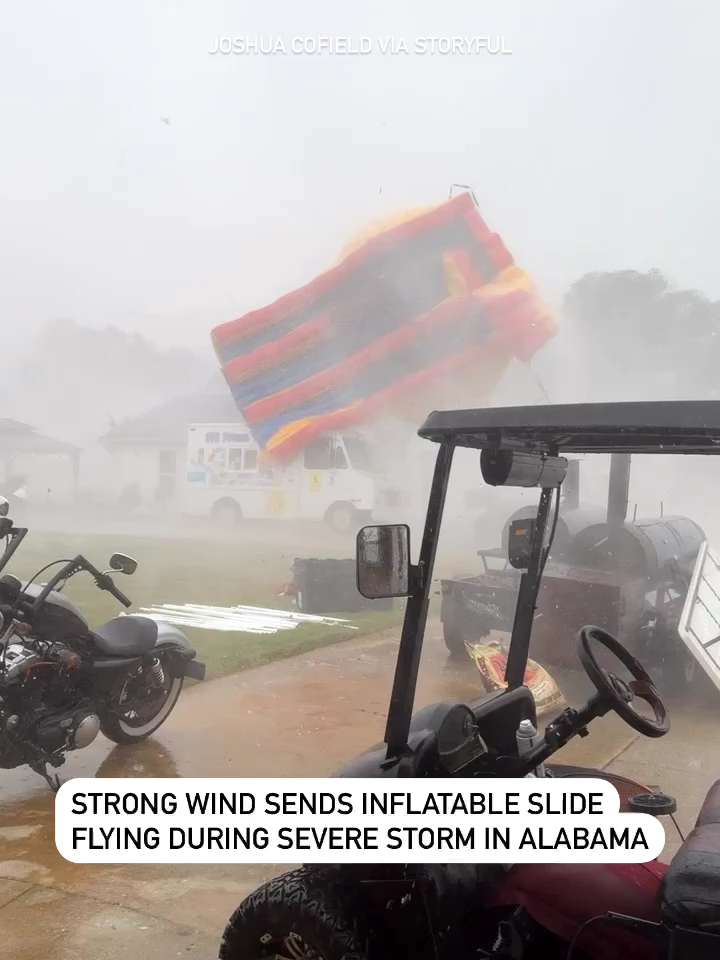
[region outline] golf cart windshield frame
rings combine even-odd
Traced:
[[[403,754],[407,747],[428,612],[432,576],[455,447],[505,449],[544,453],[551,456],[570,454],[693,454],[720,455],[720,401],[665,401],[655,402],[554,405],[433,412],[419,430],[418,435],[439,445],[418,561],[418,573],[407,601],[385,733],[388,761]],[[508,655],[506,678],[509,689],[523,684],[528,659],[535,605],[542,575],[542,548],[550,514],[552,490],[542,488],[538,507],[537,533],[529,568],[522,576]],[[616,519],[623,523],[625,514],[619,510]],[[629,456],[621,458],[629,465]]]

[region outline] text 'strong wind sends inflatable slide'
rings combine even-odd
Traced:
[[[514,357],[525,363],[555,334],[555,322],[527,274],[516,265],[504,242],[485,225],[470,193],[464,193],[434,208],[407,213],[367,230],[343,251],[341,261],[311,282],[267,306],[212,330],[213,344],[234,399],[256,442],[269,460],[289,461],[307,444],[323,434],[366,424],[385,415],[408,417],[419,423],[434,408],[483,405]]]

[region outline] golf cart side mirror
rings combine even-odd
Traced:
[[[404,524],[367,526],[362,528],[357,535],[357,586],[360,594],[369,599],[379,599],[405,597],[410,593],[410,528]]]
[[[111,569],[127,575],[132,575],[136,570],[138,565],[136,560],[124,554],[116,553],[111,556],[109,563]]]
[[[9,502],[5,497],[0,496],[0,517],[7,517],[9,510]]]

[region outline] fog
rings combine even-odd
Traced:
[[[112,323],[166,343],[206,348],[210,326],[279,296],[329,265],[353,231],[389,211],[443,200],[452,181],[473,184],[484,215],[556,303],[570,282],[587,270],[660,267],[680,283],[720,296],[712,244],[718,221],[715,183],[719,146],[711,119],[719,90],[713,55],[718,14],[705,3],[575,3],[491,5],[466,2],[385,4],[372,0],[357,8],[249,3],[129,2],[119,7],[82,0],[61,7],[42,0],[31,5],[5,4],[0,42],[3,116],[1,270],[2,326],[20,341],[43,321],[63,316],[98,326]],[[376,45],[370,55],[209,55],[216,37],[328,37],[413,38],[420,36],[503,36],[512,55],[383,55]]]
[[[713,243],[720,217],[715,185],[719,148],[712,118],[719,86],[714,63],[715,12],[705,4],[544,4],[416,3],[384,4],[371,0],[360,8],[249,3],[129,2],[119,7],[78,0],[70,4],[5,5],[0,50],[4,141],[0,164],[0,322],[10,360],[0,394],[5,414],[84,448],[84,486],[100,486],[109,461],[96,440],[110,427],[173,398],[223,389],[209,341],[211,327],[283,295],[335,263],[342,247],[369,222],[399,210],[443,201],[452,182],[472,185],[484,216],[559,313],[560,335],[534,360],[534,371],[515,364],[491,402],[514,403],[592,399],[584,372],[590,360],[576,331],[562,328],[562,299],[570,284],[587,271],[662,269],[680,286],[720,298]],[[417,53],[416,38],[480,38],[502,43],[503,52]],[[636,381],[604,381],[604,396],[645,397],[653,373],[639,365]],[[322,37],[368,40],[368,55],[307,52]],[[449,514],[463,519],[465,491],[476,484],[476,463],[467,461],[451,491]],[[211,53],[222,38],[244,38],[276,53]],[[428,466],[402,481],[413,498],[422,500]],[[63,486],[45,472],[37,488]],[[409,443],[417,422],[406,424]]]

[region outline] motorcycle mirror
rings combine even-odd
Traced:
[[[109,563],[110,567],[113,571],[117,571],[127,575],[132,575],[136,570],[138,565],[136,560],[124,554],[116,553],[111,556]]]
[[[9,510],[9,502],[5,497],[0,496],[0,517],[7,517]]]

